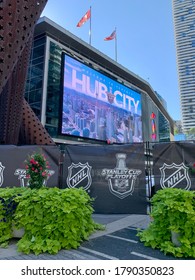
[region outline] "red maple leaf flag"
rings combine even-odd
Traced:
[[[81,19],[78,23],[77,26],[77,27],[81,27],[89,18],[90,20],[91,14],[91,10],[89,9],[86,13]]]
[[[112,40],[116,38],[116,30],[114,30],[111,34],[111,35],[103,39],[106,41]]]

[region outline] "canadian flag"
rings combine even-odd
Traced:
[[[81,19],[78,23],[77,26],[77,27],[81,27],[89,18],[90,20],[91,14],[91,10],[89,9],[86,13]]]
[[[103,39],[106,41],[112,40],[116,38],[116,30],[114,30],[111,34],[111,35]]]

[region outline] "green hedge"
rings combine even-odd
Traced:
[[[78,189],[71,189],[45,188],[38,189],[22,188],[8,188],[4,189],[0,189],[0,242],[2,246],[7,245],[10,238],[12,238],[12,225],[19,229],[24,227],[25,231],[23,237],[17,242],[18,250],[27,254],[31,252],[38,254],[45,252],[53,254],[58,252],[61,249],[66,249],[77,248],[83,241],[88,239],[89,235],[97,229],[101,228],[101,226],[95,223],[92,218],[93,209],[92,204],[92,200],[86,192],[82,188]]]

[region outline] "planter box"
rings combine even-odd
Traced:
[[[21,238],[24,234],[24,228],[18,229],[16,229],[13,225],[12,230],[12,236],[15,238]]]
[[[177,247],[180,247],[181,246],[181,242],[179,240],[180,233],[179,233],[172,231],[171,232],[171,240],[173,244]]]

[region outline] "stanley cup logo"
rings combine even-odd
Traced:
[[[120,180],[116,178],[115,180],[114,178],[114,182],[113,184],[115,189],[117,189],[120,193],[124,192],[128,189],[129,185],[129,181],[128,179]],[[121,170],[127,170],[126,163],[126,154],[120,153],[118,154],[116,154],[117,163],[116,164],[116,169]]]
[[[116,168],[121,169],[127,169],[125,159],[126,161],[126,154],[120,153],[121,154],[116,154],[117,163],[116,164]]]
[[[126,159],[127,155],[124,153],[117,153],[116,156],[117,161],[116,166],[114,169],[103,169],[101,175],[105,177],[105,179],[109,181],[108,182],[110,192],[119,198],[122,199],[130,195],[134,192],[135,183],[138,175],[141,174],[141,170],[137,169],[129,169],[126,165]]]

